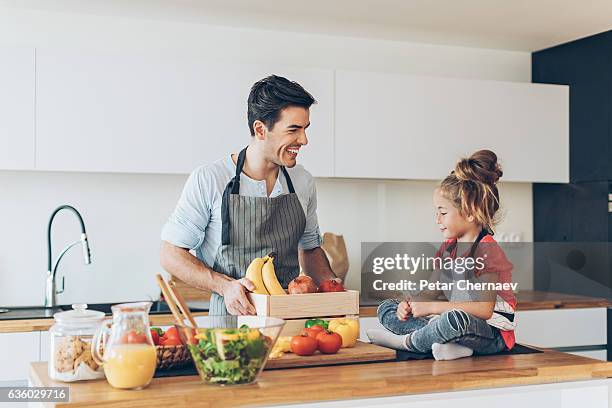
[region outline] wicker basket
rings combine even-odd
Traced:
[[[157,369],[164,370],[181,367],[193,361],[189,349],[184,345],[175,345],[173,346],[156,346],[157,354]]]

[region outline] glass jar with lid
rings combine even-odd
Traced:
[[[73,304],[73,310],[56,313],[54,317],[55,323],[50,329],[50,348],[49,377],[55,380],[69,382],[104,378],[104,370],[93,360],[91,347],[93,336],[105,317],[105,313],[87,309],[87,304]]]

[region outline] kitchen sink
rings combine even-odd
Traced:
[[[0,320],[40,319],[52,318],[55,313],[72,309],[72,305],[60,305],[53,307],[44,307],[40,306],[24,307],[7,307],[2,309],[7,311],[0,314]],[[153,301],[150,312],[151,315],[166,314],[171,314],[168,305],[163,301]],[[115,302],[113,303],[108,303],[88,304],[88,309],[104,312],[107,316],[112,314],[111,305],[127,302]],[[188,304],[191,311],[196,312],[207,311],[208,309],[206,302],[198,302],[197,306]]]

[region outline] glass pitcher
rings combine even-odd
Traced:
[[[152,304],[151,302],[141,302],[120,304],[112,306],[113,318],[104,322],[97,331],[92,343],[92,355],[95,361],[103,367],[107,380],[112,387],[124,389],[142,389],[150,383],[156,368],[157,357],[156,350],[151,336],[149,322],[149,310]]]

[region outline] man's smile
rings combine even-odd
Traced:
[[[285,149],[290,155],[291,157],[296,158],[299,152],[300,147],[299,146],[295,147],[294,146],[290,146]]]

